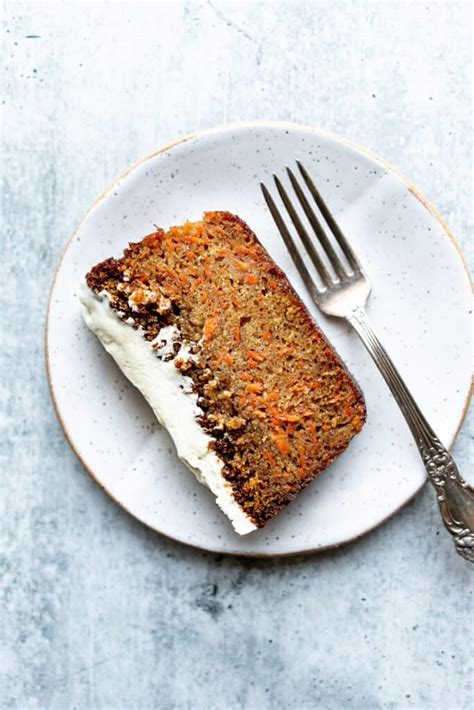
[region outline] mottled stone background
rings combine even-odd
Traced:
[[[294,2],[226,3],[225,2],[6,4],[2,23],[3,195],[4,236],[2,262],[2,393],[6,405],[2,422],[2,583],[1,707],[21,710],[284,709],[317,708],[321,710],[396,708],[471,710],[473,698],[472,673],[473,570],[454,555],[427,488],[386,526],[346,549],[317,556],[261,562],[218,557],[185,548],[147,530],[115,506],[89,478],[66,444],[50,403],[43,360],[43,332],[49,285],[64,241],[92,201],[131,162],[181,134],[228,121],[262,118],[286,119],[319,125],[365,144],[401,168],[439,208],[468,253],[471,230],[471,11],[469,2]],[[468,468],[469,436],[465,426],[454,451],[462,468]]]

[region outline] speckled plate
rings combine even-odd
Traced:
[[[232,125],[189,136],[157,151],[130,168],[96,201],[70,239],[58,267],[51,293],[47,330],[47,361],[50,385],[58,416],[70,443],[87,470],[119,505],[150,527],[174,539],[211,551],[257,556],[303,553],[336,546],[360,537],[389,518],[417,493],[425,481],[424,470],[406,425],[385,384],[354,332],[343,321],[330,320],[315,310],[280,239],[262,199],[258,184],[297,158],[304,161],[364,263],[373,287],[368,314],[435,430],[449,446],[453,443],[468,404],[471,374],[470,316],[471,294],[469,278],[455,241],[445,224],[416,189],[379,158],[341,138],[318,130],[297,125],[268,122]],[[160,428],[140,394],[125,379],[82,320],[77,295],[79,281],[94,263],[120,254],[125,245],[152,231],[155,224],[165,227],[200,218],[204,210],[230,210],[246,220],[287,275],[362,387],[368,405],[367,425],[345,453],[265,529],[239,538],[216,506],[211,495],[178,460],[168,434]]]

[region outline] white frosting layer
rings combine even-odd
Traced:
[[[140,331],[122,321],[109,305],[108,295],[105,291],[97,296],[84,282],[79,289],[85,323],[94,332],[125,375],[141,392],[152,408],[158,420],[169,432],[175,444],[179,457],[193,472],[201,483],[209,487],[216,497],[216,502],[231,521],[236,532],[242,535],[257,529],[235,500],[230,486],[222,474],[223,463],[209,447],[211,439],[197,422],[197,417],[203,413],[197,404],[197,395],[192,392],[192,380],[181,373],[175,366],[173,360],[165,361],[156,356],[174,352],[172,346],[174,341],[179,338],[179,333],[173,325],[163,328],[153,343],[147,342]],[[183,344],[177,357],[185,359],[192,357]]]

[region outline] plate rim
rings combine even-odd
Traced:
[[[409,498],[387,516],[363,532],[339,543],[297,551],[280,553],[235,551],[215,551],[196,543],[181,540],[152,526],[135,515],[107,489],[94,472],[85,462],[73,442],[72,437],[63,419],[56,397],[52,381],[49,346],[49,322],[53,292],[55,288],[58,274],[66,254],[73,240],[90,214],[101,204],[116,185],[142,164],[167,151],[190,140],[224,132],[229,130],[261,127],[272,128],[292,129],[320,135],[335,142],[351,148],[377,162],[391,172],[398,176],[408,189],[437,221],[454,246],[466,274],[472,293],[473,283],[466,261],[457,239],[443,217],[421,192],[415,184],[390,163],[371,150],[341,135],[316,126],[288,121],[261,119],[257,120],[226,123],[186,134],[169,142],[134,162],[100,193],[83,215],[67,239],[61,253],[53,275],[48,297],[44,330],[44,353],[46,374],[52,403],[58,421],[68,444],[83,467],[97,485],[119,507],[140,524],[169,540],[204,552],[236,557],[264,559],[303,556],[335,550],[358,541],[371,533],[390,520],[415,498],[427,482],[426,478]],[[450,443],[447,448],[452,448],[464,423],[473,394],[474,386],[473,378],[471,375],[471,385],[468,391],[459,423]]]

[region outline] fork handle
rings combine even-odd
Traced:
[[[430,481],[434,487],[443,523],[452,536],[456,551],[468,561],[474,562],[474,489],[466,483],[460,475],[456,465],[448,450],[442,444],[426,420],[388,354],[377,337],[369,321],[364,308],[358,307],[347,319],[358,334],[383,375],[409,426],[418,447]]]

